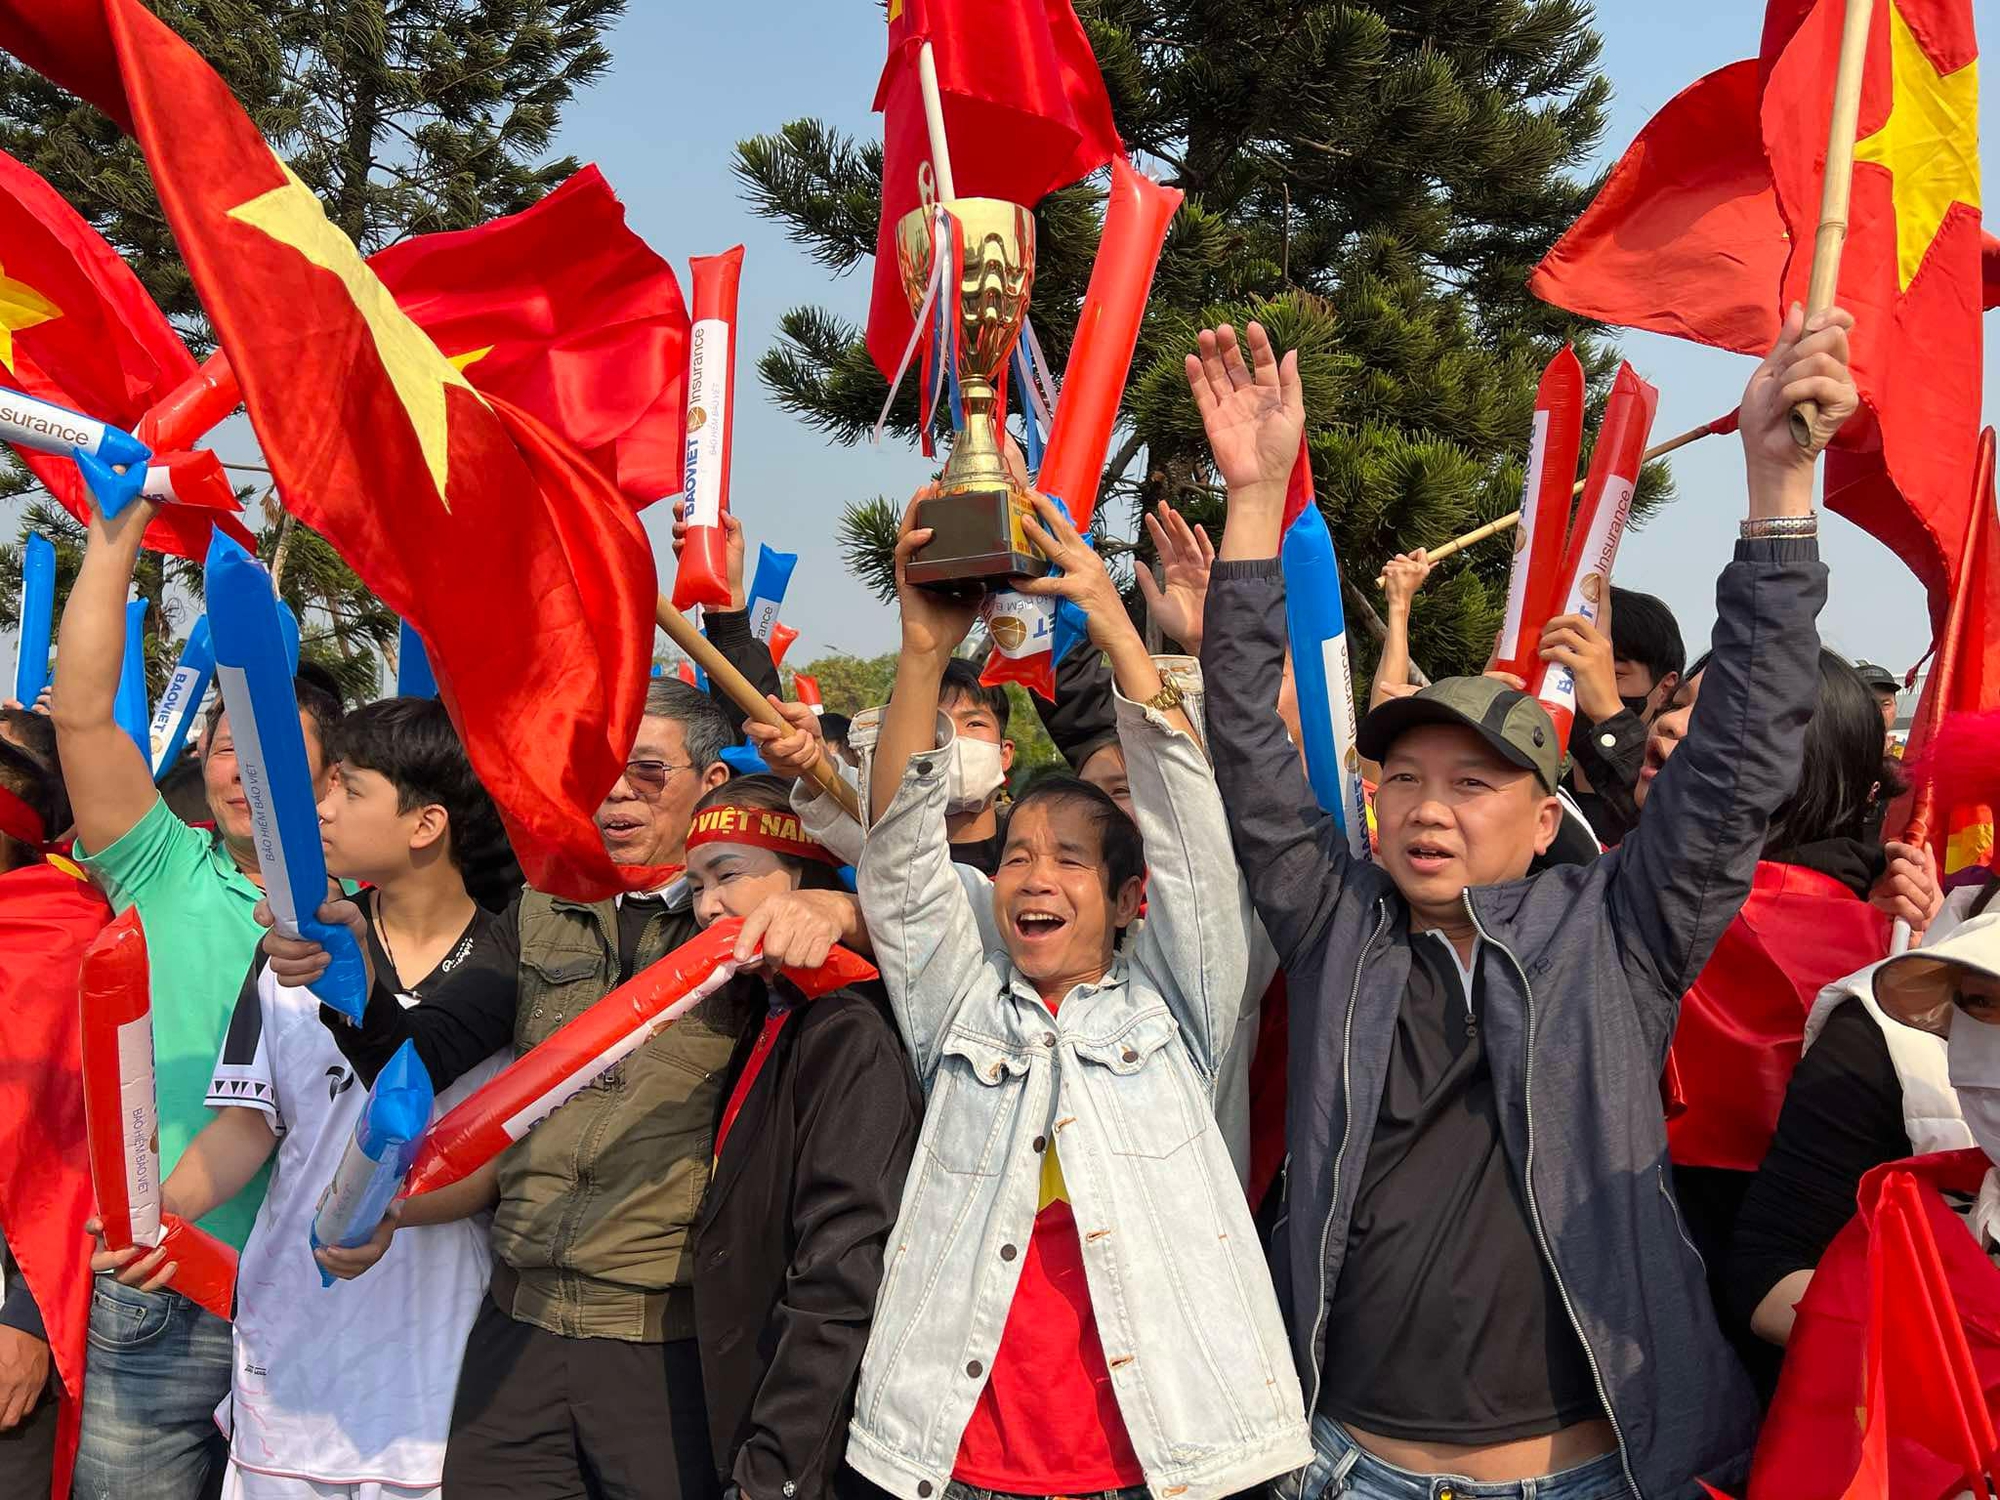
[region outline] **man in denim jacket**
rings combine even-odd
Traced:
[[[1188,374],[1230,502],[1209,594],[1203,652],[1211,746],[1244,876],[1287,971],[1291,996],[1287,1200],[1273,1250],[1313,1418],[1316,1460],[1304,1481],[1305,1500],[1386,1500],[1462,1493],[1499,1500],[1667,1500],[1740,1478],[1756,1426],[1755,1398],[1717,1326],[1702,1270],[1670,1193],[1658,1078],[1681,998],[1744,901],[1769,820],[1794,785],[1817,684],[1815,617],[1826,596],[1811,500],[1815,452],[1858,404],[1846,366],[1848,315],[1794,311],[1740,407],[1750,500],[1734,559],[1720,575],[1713,658],[1695,711],[1701,726],[1653,784],[1644,821],[1609,856],[1528,876],[1530,860],[1554,838],[1560,746],[1542,705],[1489,679],[1449,679],[1371,713],[1360,729],[1360,752],[1382,762],[1376,862],[1353,861],[1312,800],[1275,710],[1285,646],[1284,582],[1277,558],[1285,492],[1304,420],[1295,355],[1280,362],[1254,323],[1247,365],[1230,330],[1203,331]],[[1786,418],[1805,399],[1819,406],[1811,449],[1794,443]]]
[[[1181,1500],[1213,1500],[1298,1468],[1310,1454],[1300,1391],[1252,1222],[1212,1109],[1215,1078],[1234,1047],[1249,931],[1216,788],[1173,691],[1163,683],[1095,555],[1039,496],[1043,527],[1031,527],[1056,570],[1028,590],[1073,599],[1088,613],[1093,644],[1111,656],[1137,826],[1100,790],[1064,777],[1029,790],[1012,814],[991,898],[1003,948],[989,953],[946,844],[944,760],[936,744],[937,691],[944,665],[972,622],[972,606],[905,585],[901,565],[931,534],[907,528],[897,550],[904,647],[874,766],[873,806],[887,808],[868,838],[858,878],[878,962],[929,1101],[919,1151],[907,1184],[858,1391],[847,1459],[861,1474],[906,1500],[1140,1492]],[[1147,919],[1128,956],[1115,953],[1118,929],[1136,917],[1144,896]]]

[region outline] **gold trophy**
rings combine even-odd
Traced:
[[[958,221],[963,248],[963,280],[940,290],[957,314],[961,343],[959,377],[963,423],[954,438],[936,496],[920,501],[913,525],[934,529],[933,538],[907,567],[908,581],[946,593],[977,594],[990,582],[1047,572],[1047,562],[1022,533],[1021,517],[1029,511],[1025,492],[1016,485],[1003,460],[996,385],[1018,340],[1029,304],[1034,262],[1034,218],[1027,208],[995,198],[956,198],[942,205]],[[934,208],[927,206],[904,215],[897,228],[898,267],[913,311],[920,309],[932,276]]]

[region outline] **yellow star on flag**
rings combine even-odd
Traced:
[[[0,266],[0,363],[12,370],[14,362],[13,334],[50,321],[63,315],[61,309],[30,285],[7,276]]]
[[[450,364],[461,372],[491,354],[496,346],[489,345],[482,348],[446,357]]]
[[[448,444],[446,386],[473,389],[459,368],[447,361],[427,335],[404,312],[378,277],[367,267],[353,243],[327,219],[321,203],[282,161],[277,161],[286,183],[230,210],[228,214],[300,253],[308,262],[339,277],[372,336],[386,374],[410,420],[440,500],[447,510]]]
[[[1891,174],[1896,226],[1900,290],[1908,291],[1954,202],[1980,208],[1977,120],[1977,61],[1968,62],[1950,74],[1942,76],[1893,2],[1889,9],[1892,109],[1880,129],[1856,144],[1856,160],[1877,163]]]

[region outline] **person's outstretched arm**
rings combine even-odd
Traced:
[[[1382,653],[1372,680],[1369,702],[1370,709],[1401,691],[1407,691],[1412,676],[1409,628],[1414,597],[1433,569],[1425,549],[1419,549],[1393,557],[1384,567],[1386,633]]]
[[[1250,324],[1247,338],[1254,368],[1246,364],[1232,329],[1204,330],[1186,368],[1218,470],[1229,491],[1225,530],[1207,594],[1202,657],[1209,749],[1239,863],[1257,910],[1284,964],[1291,964],[1319,932],[1333,909],[1347,865],[1346,843],[1334,819],[1318,806],[1277,708],[1287,647],[1284,582],[1279,557],[1286,490],[1299,450],[1305,415],[1294,353],[1279,361],[1260,325]]]
[[[953,1015],[987,973],[984,946],[967,892],[952,862],[945,821],[947,753],[937,745],[938,701],[945,666],[971,626],[977,606],[911,586],[904,577],[907,562],[932,536],[928,528],[912,528],[914,499],[896,548],[896,579],[902,618],[902,645],[891,699],[885,711],[871,771],[870,814],[874,818],[858,869],[858,892],[895,1017],[926,1091],[936,1074],[941,1039]]]
[[[62,770],[72,805],[77,839],[93,855],[114,845],[152,809],[158,798],[146,756],[115,720],[114,706],[125,650],[125,606],[143,534],[158,506],[141,496],[109,522],[91,507],[83,562],[62,614],[58,635],[58,673],[51,706]]]
[[[1773,350],[1751,378],[1740,411],[1750,496],[1744,536],[1720,578],[1712,654],[1702,675],[1689,734],[1651,786],[1639,825],[1617,849],[1607,894],[1619,940],[1656,979],[1643,1023],[1663,1054],[1681,1000],[1746,898],[1771,818],[1797,784],[1807,726],[1817,699],[1818,614],[1827,596],[1827,574],[1810,521],[1816,452],[1797,448],[1787,425],[1794,404],[1811,398],[1821,409],[1820,447],[1856,409],[1859,401],[1847,364],[1850,314],[1835,308],[1808,321],[1795,305]]]

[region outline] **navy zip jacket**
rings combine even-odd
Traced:
[[[1742,541],[1718,585],[1718,621],[1689,736],[1654,784],[1640,826],[1605,858],[1466,893],[1467,908],[1482,938],[1485,1031],[1505,1150],[1522,1186],[1532,1230],[1587,1354],[1633,1494],[1641,1500],[1700,1495],[1696,1476],[1731,1485],[1746,1471],[1758,1413],[1748,1381],[1719,1330],[1699,1256],[1688,1239],[1673,1198],[1658,1081],[1680,1000],[1745,898],[1770,817],[1794,788],[1817,688],[1815,619],[1827,592],[1815,540]],[[1210,746],[1240,865],[1290,979],[1287,1210],[1274,1235],[1273,1265],[1310,1411],[1317,1406],[1321,1369],[1342,1352],[1326,1346],[1325,1313],[1340,1273],[1411,961],[1407,905],[1380,867],[1350,860],[1330,818],[1319,811],[1275,708],[1286,642],[1283,576],[1276,559],[1219,563],[1211,576],[1203,654]]]

